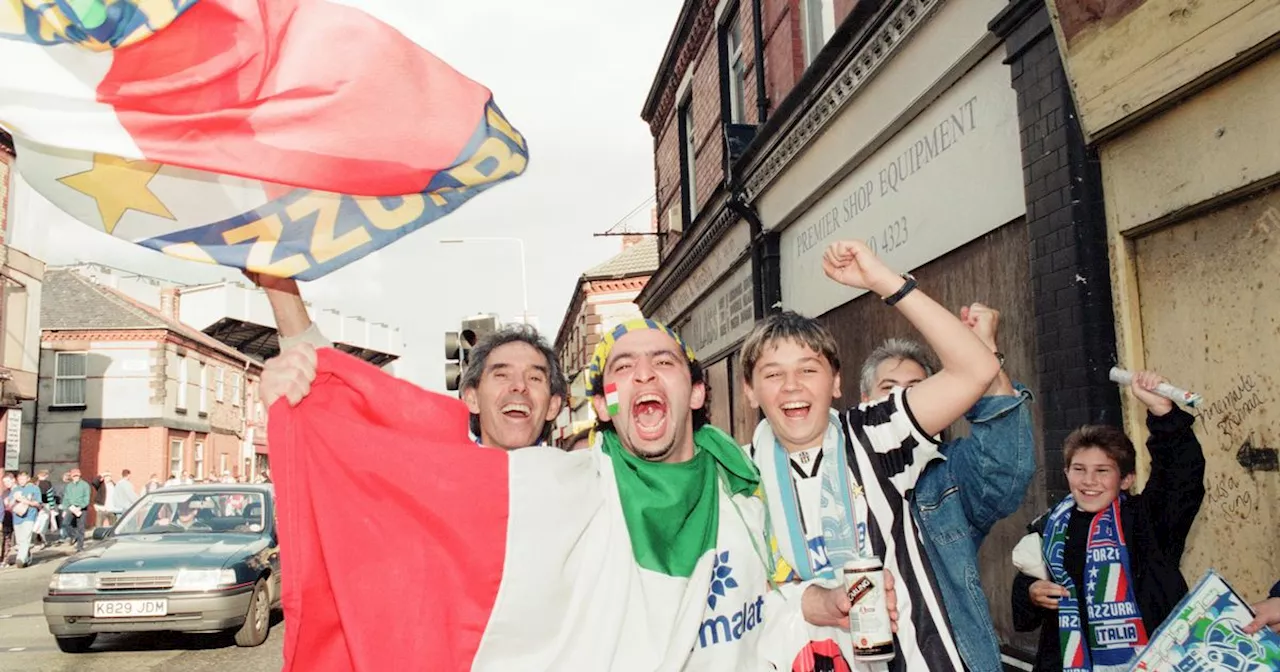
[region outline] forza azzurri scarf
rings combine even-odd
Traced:
[[[1075,506],[1074,498],[1068,495],[1052,512],[1046,526],[1045,559],[1053,581],[1069,590],[1069,595],[1060,600],[1058,610],[1060,641],[1064,672],[1095,672],[1127,670],[1134,657],[1147,643],[1148,639],[1132,586],[1129,556],[1120,517],[1123,494],[1108,507],[1097,513],[1091,522],[1085,551],[1086,555],[1083,597],[1088,620],[1087,639],[1080,618],[1081,587],[1075,585],[1065,568],[1064,558],[1068,525]]]

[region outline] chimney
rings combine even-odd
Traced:
[[[179,321],[180,294],[177,288],[163,288],[160,293],[160,311],[166,317],[175,321]]]

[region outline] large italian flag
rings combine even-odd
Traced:
[[[523,172],[527,161],[526,142],[499,112],[486,88],[459,73],[371,13],[376,3],[358,0],[108,0],[2,0],[0,10],[0,125],[14,137],[20,175],[48,200],[91,227],[174,256],[300,279],[317,278],[384,246],[450,212],[481,191]]]
[[[614,469],[626,466],[599,449],[569,453],[545,446],[507,453],[468,441],[466,409],[456,400],[424,391],[333,349],[322,349],[312,393],[296,407],[277,402],[270,414],[270,456],[278,496],[287,638],[286,672],[429,670],[768,670],[772,659],[785,669],[808,637],[790,627],[770,649],[765,625],[783,625],[798,614],[798,601],[768,590],[764,562],[754,541],[763,539],[763,508],[756,498],[713,485],[707,495],[719,506],[709,523],[654,494],[668,478],[639,488],[616,479]],[[681,543],[663,546],[651,542],[671,520],[685,528]]]

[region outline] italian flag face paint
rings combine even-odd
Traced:
[[[605,385],[605,397],[608,413],[611,417],[617,415],[619,408],[619,395],[617,389],[617,385],[613,383]]]

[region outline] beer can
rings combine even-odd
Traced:
[[[867,557],[847,562],[843,568],[844,583],[851,605],[849,616],[854,658],[860,662],[881,662],[893,659],[896,654],[886,598],[883,566],[879,558]]]

